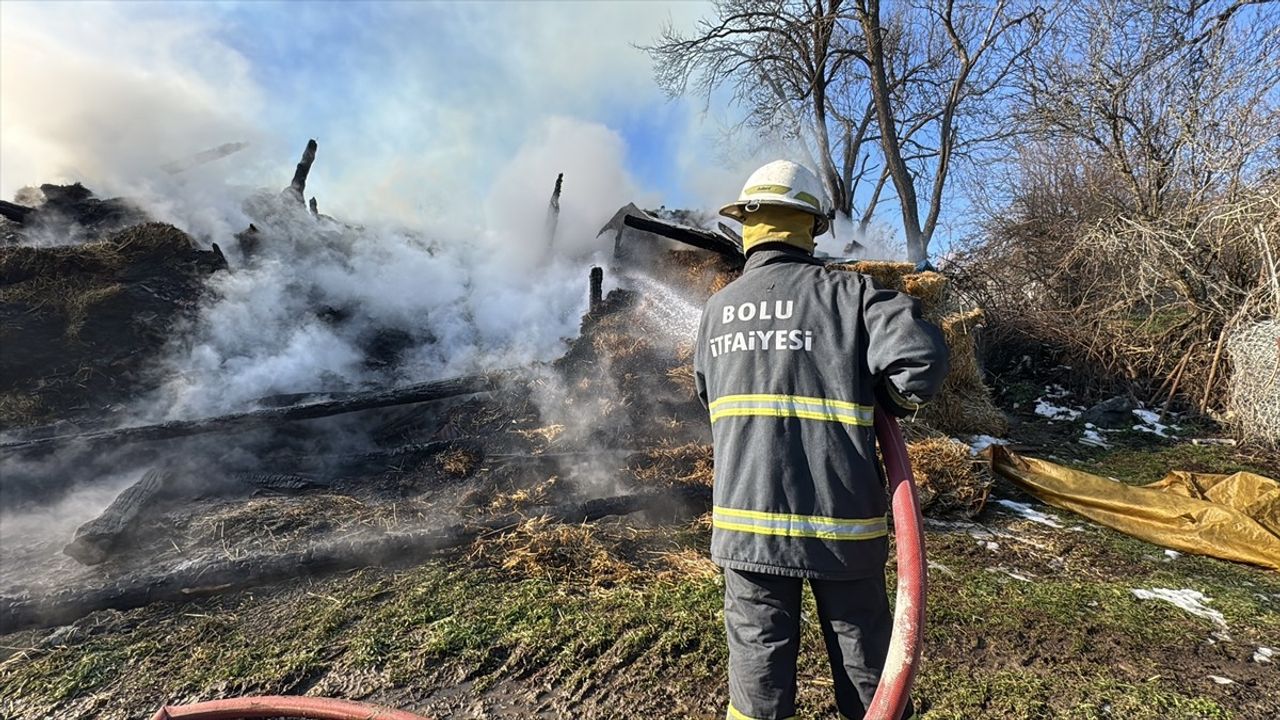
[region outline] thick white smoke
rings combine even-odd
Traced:
[[[594,236],[615,209],[638,194],[622,166],[626,148],[619,136],[600,125],[552,117],[501,170],[484,205],[460,195],[456,215],[469,215],[475,222],[424,223],[421,227],[352,225],[313,216],[272,192],[250,198],[247,214],[262,232],[258,251],[250,258],[232,254],[234,268],[213,280],[211,298],[175,346],[167,364],[169,376],[150,411],[156,417],[192,417],[239,409],[255,398],[278,393],[355,389],[372,384],[404,383],[552,359],[563,350],[562,340],[574,336],[586,303],[587,270],[609,243]],[[557,171],[566,173],[555,243],[546,236],[549,201]],[[390,365],[369,363],[370,352],[389,342],[395,346]]]

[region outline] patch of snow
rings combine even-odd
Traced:
[[[1092,424],[1087,424],[1082,436],[1078,441],[1079,443],[1102,448],[1108,448],[1111,446],[1102,435],[1100,431],[1092,427]]]
[[[1153,411],[1141,408],[1136,408],[1131,411],[1139,420],[1140,424],[1134,425],[1133,429],[1137,431],[1146,432],[1165,438],[1170,438],[1175,437],[1169,433],[1173,427],[1159,422],[1160,418],[1160,414]]]
[[[1074,420],[1081,414],[1081,410],[1076,410],[1069,407],[1057,405],[1044,398],[1036,400],[1036,405],[1034,411],[1037,415],[1053,420]]]
[[[1214,675],[1206,676],[1215,683],[1219,685],[1227,685],[1234,684],[1234,681],[1228,678],[1222,676]]]
[[[1167,549],[1163,551],[1167,558],[1166,562],[1167,561],[1177,560],[1183,554],[1175,550]]]
[[[1070,395],[1070,392],[1064,387],[1057,384],[1044,386],[1045,397],[1056,399],[1064,398]],[[1059,368],[1065,368],[1065,366],[1059,366]]]
[[[1012,578],[1024,582],[1031,583],[1032,579],[1024,575],[1007,570],[1005,570],[1005,573]]]
[[[1064,527],[1054,516],[1044,513],[1033,508],[1027,504],[1004,499],[996,499],[996,503],[1033,522],[1060,529]]]
[[[1273,662],[1275,651],[1273,648],[1260,646],[1254,653],[1252,658],[1255,663],[1264,663],[1268,664]]]
[[[1010,441],[1005,439],[998,438],[984,434],[971,436],[968,441],[972,454],[976,455],[992,445],[1008,445]]]
[[[1140,600],[1159,600],[1172,604],[1189,613],[1209,620],[1222,629],[1227,627],[1224,614],[1205,605],[1210,599],[1201,592],[1190,589],[1183,589],[1177,590],[1165,588],[1153,588],[1151,589],[1131,589],[1132,594]]]

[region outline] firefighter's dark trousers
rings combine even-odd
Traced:
[[[795,715],[797,658],[800,644],[802,579],[725,569],[725,616],[729,653],[729,717],[733,720],[776,720]],[[810,580],[833,676],[837,707],[843,718],[861,720],[875,692],[885,660],[893,625],[883,574],[872,578],[846,581]]]

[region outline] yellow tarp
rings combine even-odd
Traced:
[[[992,446],[992,469],[1049,505],[1071,511],[1135,537],[1176,550],[1262,566],[1280,571],[1280,482],[1249,472],[1221,475],[1175,471],[1156,483],[1144,486],[1132,486],[1039,459],[1019,456],[999,446]]]

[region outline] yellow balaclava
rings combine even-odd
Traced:
[[[743,253],[747,253],[756,245],[775,242],[788,244],[812,254],[816,245],[813,237],[814,223],[814,216],[803,211],[788,207],[772,205],[761,205],[756,209],[747,211],[743,226]]]

